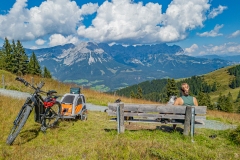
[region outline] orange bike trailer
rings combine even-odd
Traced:
[[[61,100],[62,112],[61,112],[63,120],[64,119],[77,119],[86,120],[87,118],[87,111],[85,99],[85,95],[80,93],[80,88],[70,88],[70,93],[64,94],[64,95]]]

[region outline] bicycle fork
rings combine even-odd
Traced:
[[[13,123],[16,127],[17,124],[19,124],[19,120],[22,118],[19,116],[23,116],[22,112],[23,112],[25,108],[26,110],[27,105],[24,105],[19,112],[16,118]],[[32,112],[32,108],[31,106],[31,110]],[[31,113],[31,112],[30,111],[30,113]]]

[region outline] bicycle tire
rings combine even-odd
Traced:
[[[9,135],[6,142],[7,144],[12,145],[12,144],[20,132],[22,128],[25,124],[31,112],[32,108],[33,107],[31,107],[27,105],[19,116],[19,119],[18,124],[14,124],[14,126],[13,126]]]
[[[44,123],[47,128],[50,128],[55,126],[60,118],[61,111],[61,107],[62,108],[60,103],[58,102],[56,102],[53,106],[46,109],[46,115],[44,117]]]

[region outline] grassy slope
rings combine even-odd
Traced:
[[[109,117],[106,113],[89,111],[88,117],[88,121],[61,121],[58,127],[47,131],[46,135],[39,131],[40,125],[33,121],[33,115],[32,113],[23,129],[12,146],[5,145],[5,142],[13,122],[21,106],[25,102],[22,100],[14,99],[0,95],[0,129],[1,133],[0,142],[0,159],[26,159],[116,159],[238,159],[240,156],[239,146],[233,144],[228,138],[229,131],[218,131],[203,129],[196,129],[195,142],[192,144],[190,137],[184,137],[181,133],[183,126],[179,126],[176,132],[166,132],[171,126],[164,125],[160,127],[150,124],[130,124],[126,123],[126,132],[118,136],[115,122],[109,122]],[[109,102],[113,102],[117,97],[85,89],[83,91],[88,101],[95,104],[105,105]],[[234,124],[240,124],[240,118],[239,114],[226,113],[214,111],[209,111],[207,116],[222,120]],[[54,89],[63,94],[69,91],[70,85],[66,85],[49,79],[43,79],[46,83],[44,90]],[[15,76],[2,71],[0,73],[5,75],[5,83],[8,87],[26,91],[31,91],[19,82],[14,81]],[[147,101],[141,101],[133,99],[120,98],[125,102],[140,103],[151,103]],[[218,135],[214,140],[208,137],[214,134]],[[26,75],[25,79],[31,82],[31,77]],[[39,81],[38,77],[34,77],[35,83]]]
[[[226,138],[230,131],[218,131],[203,129],[196,129],[196,133],[194,139],[195,143],[192,143],[190,137],[184,137],[181,133],[183,126],[178,126],[177,131],[173,132],[167,132],[172,127],[167,125],[159,126],[150,124],[132,123],[131,124],[125,123],[126,129],[124,134],[117,135],[116,122],[109,122],[109,118],[107,114],[103,112],[89,112],[87,121],[61,121],[57,128],[47,130],[46,134],[39,131],[40,125],[33,121],[33,114],[31,114],[26,124],[12,146],[5,145],[5,143],[14,119],[21,105],[25,101],[1,96],[0,103],[0,115],[1,119],[0,124],[1,135],[0,140],[0,159],[23,159],[31,160],[34,159],[72,159],[70,160],[87,159],[91,160],[98,159],[195,159],[227,159],[236,159],[240,157],[240,153],[239,146],[233,144]],[[214,139],[209,138],[209,136],[215,134],[218,136]]]
[[[227,72],[228,68],[234,67],[232,66],[228,66],[230,67],[222,68],[220,69],[212,72],[205,75],[204,76],[205,79],[207,83],[212,84],[215,82],[217,83],[217,91],[209,94],[212,99],[212,102],[216,102],[221,92],[223,94],[221,95],[226,95],[230,92],[232,95],[234,100],[235,100],[238,94],[239,90],[239,88],[232,89],[228,86],[231,79],[235,77],[231,75]]]

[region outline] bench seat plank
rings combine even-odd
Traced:
[[[155,112],[162,113],[185,114],[186,108],[186,106],[177,106],[166,104],[167,105],[161,104],[136,104],[124,103],[124,111],[141,112]],[[195,113],[198,114],[206,114],[207,108],[206,106],[196,106],[195,109]],[[117,103],[109,103],[108,106],[109,110],[116,111],[119,104]]]
[[[174,119],[185,119],[185,115],[181,115],[169,114],[158,114],[142,113],[136,113],[124,112],[124,116],[127,117],[150,117],[159,118]],[[196,115],[195,118],[197,120],[206,120],[206,116]],[[107,112],[109,116],[117,116],[116,113],[116,112],[109,110]]]

